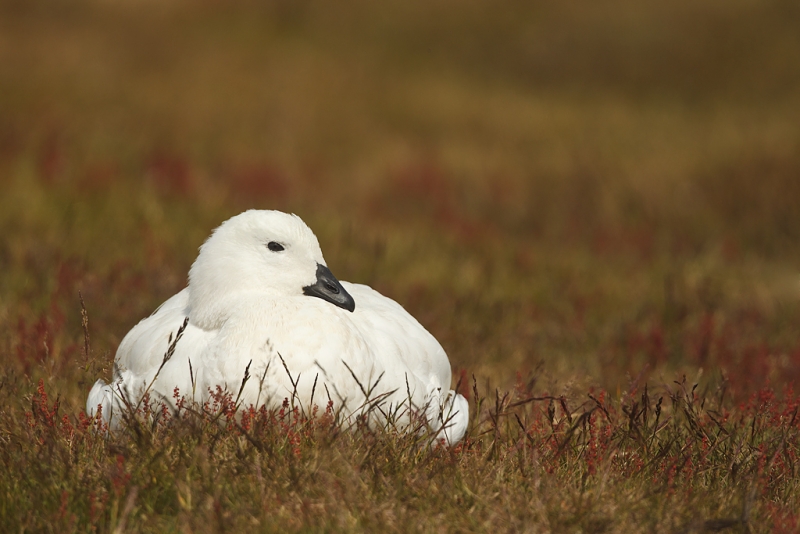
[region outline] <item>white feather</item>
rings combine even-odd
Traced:
[[[278,212],[250,210],[226,221],[207,239],[191,269],[189,286],[168,300],[126,335],[116,353],[114,381],[109,386],[99,379],[87,398],[87,412],[93,415],[101,404],[103,416],[112,428],[120,424],[119,410],[125,409],[120,392],[136,401],[152,382],[149,392],[171,403],[173,391],[202,402],[217,385],[237,393],[248,365],[251,377],[242,393],[243,404],[278,406],[293,395],[305,410],[310,408],[313,385],[317,380],[314,403],[323,406],[327,403],[326,391],[345,418],[358,412],[366,402],[365,389],[372,400],[382,395],[384,414],[396,410],[401,429],[408,424],[408,404],[423,410],[433,429],[448,425],[437,435],[451,444],[463,439],[468,421],[468,402],[450,389],[451,373],[449,361],[439,342],[397,303],[364,285],[341,283],[356,303],[353,312],[303,293],[303,288],[317,282],[317,265],[326,265],[316,237],[299,217]],[[158,371],[172,340],[187,317],[189,321],[168,362]],[[271,242],[281,243],[285,250],[275,253],[266,246]]]

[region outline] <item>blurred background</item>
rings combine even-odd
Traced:
[[[0,343],[6,372],[25,377],[49,376],[78,407],[92,380],[108,375],[116,346],[128,329],[186,283],[186,274],[203,239],[223,220],[247,208],[279,209],[300,214],[318,235],[329,266],[340,279],[367,283],[399,301],[441,340],[459,376],[505,385],[539,379],[542,389],[594,385],[625,390],[644,380],[672,380],[680,373],[729,382],[734,391],[748,392],[765,384],[790,384],[800,377],[800,3],[790,0],[560,1],[413,0],[361,1],[1,0],[0,13]],[[86,301],[92,345],[85,355],[78,290]]]

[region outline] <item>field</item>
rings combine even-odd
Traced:
[[[800,3],[786,0],[676,0],[664,4],[616,0],[599,3],[466,0],[302,1],[1,0],[0,19],[0,530],[11,532],[440,532],[797,532],[800,520],[800,234]],[[287,408],[234,418],[229,401],[186,409],[154,424],[145,413],[126,430],[106,437],[83,413],[87,391],[98,377],[109,380],[116,346],[131,327],[182,287],[200,244],[220,222],[250,207],[298,213],[317,234],[328,264],[340,279],[369,284],[399,302],[441,341],[453,366],[453,384],[469,398],[472,422],[466,441],[452,449],[426,447],[422,436],[340,427],[324,405],[312,419]]]

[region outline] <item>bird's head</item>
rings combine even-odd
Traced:
[[[316,236],[298,216],[275,211],[261,210],[250,210],[230,218],[218,227],[200,248],[200,253],[189,271],[189,295],[190,315],[192,322],[205,329],[217,329],[227,317],[232,306],[244,296],[258,294],[273,297],[307,296],[321,298],[338,307],[353,312],[356,303],[327,267]]]

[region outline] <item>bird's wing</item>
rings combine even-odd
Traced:
[[[144,383],[149,384],[159,369],[171,345],[175,339],[188,314],[188,288],[176,294],[165,302],[151,315],[141,321],[129,331],[118,347],[115,360],[115,381],[122,379],[133,383],[125,384],[130,388],[137,387]],[[158,373],[157,380],[153,387],[160,395],[171,396],[176,386],[184,393],[188,393],[192,386],[189,363],[195,364],[200,354],[217,333],[205,331],[188,322],[180,338],[174,345],[174,351],[169,360]],[[194,374],[202,370],[194,367]]]
[[[461,395],[450,389],[451,371],[449,360],[444,350],[436,339],[412,316],[398,303],[365,285],[346,283],[342,284],[353,297],[356,303],[353,321],[362,331],[364,337],[389,377],[387,386],[406,377],[412,400],[417,408],[425,407],[430,424],[435,428],[445,427],[438,432],[437,439],[444,439],[450,444],[460,441],[466,432],[469,419],[468,401]]]
[[[411,315],[398,303],[365,285],[344,282],[343,286],[353,297],[356,303],[356,308],[353,314],[353,322],[370,345],[372,350],[381,361],[388,374],[401,377],[408,372],[428,389],[440,388],[445,390],[449,389],[451,377],[450,363],[444,350],[437,340]]]

